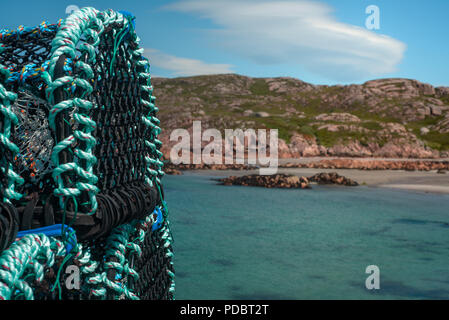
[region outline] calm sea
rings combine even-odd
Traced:
[[[271,190],[260,188],[219,186],[207,176],[189,173],[183,176],[168,176],[164,178],[165,192],[170,211],[174,239],[177,299],[449,299],[449,195],[426,194],[367,187],[350,188],[332,187],[316,187],[312,190]],[[365,288],[366,268],[369,264],[380,267],[380,290],[369,291]]]

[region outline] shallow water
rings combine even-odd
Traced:
[[[449,299],[449,195],[428,194],[377,188],[316,187],[312,190],[285,190],[216,185],[208,176],[187,173],[183,176],[168,176],[164,178],[165,192],[170,211],[174,239],[177,299]],[[365,268],[370,265],[377,265],[380,269],[380,290],[368,291],[365,287]]]

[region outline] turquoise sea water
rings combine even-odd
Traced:
[[[169,205],[174,239],[177,299],[449,299],[449,196],[363,187],[356,188],[316,187],[312,190],[271,190],[260,188],[218,186],[210,177],[188,173],[183,176],[168,176],[164,178],[166,198]],[[365,287],[365,268],[370,265],[377,265],[380,269],[380,291],[368,291]]]

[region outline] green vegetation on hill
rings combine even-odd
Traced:
[[[389,79],[372,81],[363,85],[343,86],[314,86],[293,78],[256,79],[235,75],[217,75],[170,79],[153,79],[162,121],[174,126],[195,115],[202,114],[201,120],[220,129],[229,128],[259,128],[278,129],[280,138],[289,143],[292,136],[299,133],[316,139],[319,144],[327,147],[356,141],[365,146],[371,143],[376,143],[381,147],[393,139],[414,142],[419,139],[428,146],[437,150],[449,150],[449,135],[436,126],[449,114],[449,88],[446,94],[436,94],[436,89],[413,80],[401,79]],[[317,116],[332,113],[353,115],[360,119],[356,122],[336,120],[317,120]],[[388,133],[389,128],[394,125],[399,128]],[[441,110],[441,115],[432,115],[436,109]],[[429,133],[421,134],[421,128],[427,128]],[[332,130],[327,129],[333,125]]]

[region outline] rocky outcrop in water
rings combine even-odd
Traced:
[[[352,187],[360,185],[357,182],[353,180],[340,175],[334,172],[335,173],[320,173],[308,178],[309,181],[319,183],[317,184],[324,185],[328,185],[330,184],[335,185],[350,186]]]
[[[360,185],[356,181],[339,175],[336,173],[319,173],[310,178],[294,176],[295,175],[288,175],[280,174],[268,176],[258,175],[250,175],[238,177],[234,176],[218,180],[220,184],[228,186],[234,185],[243,186],[252,186],[270,188],[295,189],[306,189],[310,188],[310,183],[315,182],[321,185],[331,185],[350,186],[352,187]]]
[[[165,165],[163,169],[164,173],[168,175],[181,175],[183,174],[181,170],[179,170],[173,165]]]
[[[290,175],[277,174],[277,175],[266,176],[260,175],[251,175],[238,177],[234,176],[218,180],[222,185],[231,186],[231,185],[260,187],[269,188],[297,189],[305,189],[309,188],[309,182],[307,178]]]

